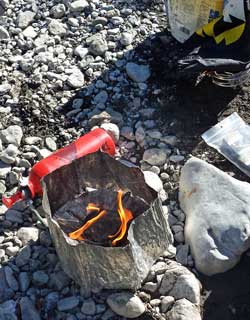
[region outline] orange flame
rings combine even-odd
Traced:
[[[123,193],[120,189],[117,196],[118,212],[121,222],[121,224],[117,232],[113,235],[109,235],[108,237],[109,239],[113,239],[112,242],[112,246],[116,246],[119,241],[123,239],[125,235],[126,235],[128,222],[132,220],[133,219],[133,215],[131,211],[123,207],[122,201],[122,197]],[[83,233],[89,228],[97,221],[107,214],[107,210],[102,210],[96,205],[92,203],[89,203],[86,209],[88,211],[97,211],[98,215],[93,218],[89,220],[80,228],[73,232],[69,233],[69,237],[72,239],[77,240],[84,240]]]
[[[114,246],[116,245],[118,241],[122,240],[126,233],[127,229],[127,225],[129,221],[133,219],[133,215],[131,211],[123,207],[122,200],[122,198],[123,192],[119,190],[118,193],[117,199],[118,205],[118,213],[120,217],[121,223],[121,224],[118,230],[114,235],[111,235],[108,237],[112,239],[115,238],[112,242],[113,247]]]

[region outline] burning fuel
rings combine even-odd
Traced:
[[[112,240],[112,246],[116,246],[118,242],[122,240],[126,234],[127,232],[128,227],[128,223],[133,219],[133,213],[129,210],[123,206],[122,199],[123,195],[123,191],[119,190],[117,196],[117,210],[121,223],[119,228],[115,234],[111,235],[107,237]],[[96,205],[97,204],[89,203],[86,209],[88,213],[96,211],[97,215],[93,218],[88,220],[82,227],[73,232],[69,233],[69,237],[72,239],[81,241],[84,240],[84,232],[88,229],[95,223],[98,221],[107,214],[108,214],[107,210],[103,210]]]

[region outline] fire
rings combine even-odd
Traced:
[[[127,230],[127,226],[129,222],[133,219],[133,215],[131,211],[124,207],[122,201],[123,192],[119,189],[117,197],[117,201],[118,213],[120,218],[121,224],[119,228],[115,234],[111,235],[108,236],[109,239],[112,239],[112,246],[116,246],[119,241],[123,239],[126,234]],[[83,233],[89,228],[96,222],[108,213],[107,212],[106,210],[102,210],[95,204],[91,203],[90,202],[86,208],[86,210],[89,212],[93,211],[97,211],[98,213],[95,217],[89,220],[80,228],[75,231],[70,233],[69,236],[71,239],[78,240],[84,240]]]

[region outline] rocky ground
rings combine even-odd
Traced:
[[[155,173],[151,176],[159,192],[174,236],[177,249],[176,260],[184,266],[174,263],[175,248],[158,259],[151,273],[135,297],[129,293],[117,293],[105,292],[87,296],[62,270],[48,231],[27,206],[21,203],[6,212],[4,205],[0,206],[0,283],[0,319],[18,319],[27,320],[50,319],[85,320],[100,319],[123,319],[132,315],[127,312],[134,312],[133,317],[142,315],[140,319],[174,319],[184,311],[189,319],[199,319],[199,283],[184,265],[196,273],[193,260],[185,243],[183,231],[186,216],[178,207],[177,192],[180,170],[191,153],[212,163],[246,181],[246,177],[200,140],[200,134],[227,114],[236,111],[248,121],[249,86],[237,91],[216,88],[206,83],[195,89],[177,78],[175,63],[182,50],[166,31],[167,23],[162,1],[98,0],[56,1],[0,0],[0,43],[1,47],[0,68],[0,194],[15,192],[20,178],[27,175],[29,169],[34,163],[87,132],[93,127],[111,122],[119,127],[118,155],[138,165],[145,171]],[[227,308],[233,310],[227,319],[246,319],[243,315],[249,315],[247,307],[242,311],[244,304],[237,304]],[[130,308],[123,310],[121,318],[114,312],[121,310],[119,300],[130,301]],[[41,203],[37,198],[35,205],[44,218]],[[172,279],[172,288],[162,281],[163,277]],[[189,288],[183,297],[180,293],[183,287]],[[213,301],[207,306],[213,308]],[[183,282],[177,277],[184,276]]]

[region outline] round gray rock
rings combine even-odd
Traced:
[[[13,125],[11,126],[10,126],[6,129],[2,130],[0,133],[0,137],[3,143],[6,144],[12,144],[18,146],[20,145],[23,135],[23,131],[21,127],[17,125]]]
[[[25,12],[20,12],[17,19],[17,23],[18,27],[23,29],[27,27],[33,20],[35,16],[35,13],[32,11],[23,11]]]
[[[64,36],[67,32],[66,25],[57,20],[53,19],[55,20],[53,20],[49,23],[49,27],[48,28],[50,33],[55,36],[57,35],[60,36]]]
[[[34,285],[39,286],[39,287],[44,285],[48,282],[49,278],[49,276],[43,271],[39,271],[41,270],[34,272],[32,276],[32,281]]]
[[[173,307],[167,314],[167,318],[173,320],[201,320],[201,316],[198,308],[193,304],[189,301],[185,299],[181,299],[176,302]]]
[[[160,192],[163,188],[163,184],[161,180],[158,175],[153,172],[149,171],[144,171],[144,177],[147,184],[153,189],[157,192]]]
[[[140,65],[130,62],[126,64],[126,71],[129,77],[134,81],[139,83],[147,81],[151,74],[149,66],[145,65]]]
[[[77,12],[82,11],[87,7],[89,6],[88,2],[85,0],[78,0],[74,1],[70,3],[69,2],[70,11],[73,12]]]
[[[162,149],[155,148],[151,148],[151,149],[146,150],[143,155],[143,160],[151,165],[160,166],[164,165],[166,163],[167,157],[166,151]]]
[[[21,240],[24,246],[30,241],[37,241],[39,237],[39,230],[37,228],[33,227],[23,227],[19,229],[17,233],[17,237]]]
[[[68,77],[67,82],[72,88],[79,88],[83,86],[85,82],[84,80],[84,76],[82,72],[80,71],[82,70],[76,69],[75,69],[73,73]]]
[[[112,311],[121,316],[132,319],[140,316],[146,311],[145,306],[138,296],[136,296],[129,292],[120,292],[122,293],[118,293],[112,294],[108,297],[107,302]]]
[[[78,306],[79,302],[79,297],[74,296],[70,296],[72,297],[69,297],[59,300],[57,304],[57,307],[59,311],[67,311],[73,309]]]
[[[11,164],[15,162],[16,160],[16,156],[18,155],[19,151],[17,147],[18,146],[12,145],[14,144],[9,144],[7,148],[3,150],[0,154],[0,160],[7,164]]]
[[[184,166],[181,173],[179,198],[181,207],[186,214],[185,235],[186,242],[190,245],[192,256],[194,257],[196,268],[201,272],[207,275],[212,275],[226,271],[235,266],[240,259],[242,253],[250,248],[250,184],[237,180],[213,166],[203,161],[196,158],[191,158]]]
[[[8,37],[10,37],[8,32],[4,27],[0,26],[0,40],[5,40],[10,38]]]
[[[119,127],[115,124],[111,123],[103,123],[101,126],[102,130],[103,129],[109,133],[113,139],[116,144],[119,141],[120,133]]]

